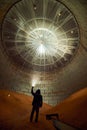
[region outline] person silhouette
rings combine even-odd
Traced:
[[[31,92],[31,93],[34,97],[32,103],[32,107],[33,105],[30,117],[30,122],[32,122],[34,114],[36,111],[35,122],[38,122],[39,110],[40,107],[42,107],[43,101],[42,96],[40,90],[41,89],[36,90],[35,94],[33,90],[34,87],[32,85]]]

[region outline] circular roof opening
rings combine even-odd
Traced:
[[[68,64],[78,49],[79,41],[79,30],[78,25],[75,18],[71,12],[66,6],[59,2],[55,0],[22,0],[16,3],[10,8],[5,16],[2,26],[2,39],[3,43],[2,44],[5,51],[8,56],[10,61],[18,67],[22,68],[24,71],[29,72],[30,70],[39,71],[44,71],[49,72],[47,71],[58,69],[66,65],[67,62]]]

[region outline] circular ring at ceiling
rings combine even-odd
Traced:
[[[5,16],[2,26],[2,34],[3,46],[8,56],[10,61],[19,67],[22,68],[28,72],[31,70],[40,71],[48,71],[60,68],[66,65],[67,62],[68,64],[78,49],[79,43],[79,30],[78,25],[75,18],[71,12],[66,6],[59,2],[55,0],[35,0],[37,1],[29,0],[21,0],[13,5],[9,10]]]

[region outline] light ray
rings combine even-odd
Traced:
[[[63,21],[55,30],[56,31],[60,28],[66,23],[68,22],[66,21],[69,21],[72,17],[72,15],[70,13]]]

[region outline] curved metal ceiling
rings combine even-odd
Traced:
[[[47,72],[57,70],[59,69],[68,63],[71,59],[75,53],[78,47],[79,43],[79,30],[78,25],[75,18],[69,9],[61,3],[55,0],[39,0],[35,1],[29,0],[21,0],[12,6],[9,10],[5,16],[2,26],[2,34],[3,46],[9,58],[12,62],[13,63],[21,68],[25,71],[29,73],[31,71],[29,70],[35,71],[39,71],[39,72],[43,71]]]

